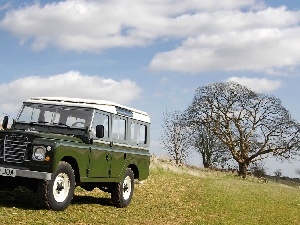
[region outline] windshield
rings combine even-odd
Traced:
[[[92,109],[82,108],[76,107],[60,106],[52,105],[30,104],[25,104],[22,109],[16,121],[17,122],[35,124],[61,125],[74,128],[85,128],[90,126],[92,115]]]

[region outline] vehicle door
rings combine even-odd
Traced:
[[[111,158],[110,153],[111,149],[110,144],[110,136],[109,138],[110,132],[109,133],[110,125],[110,115],[107,113],[99,111],[95,111],[92,127],[91,134],[91,138],[93,138],[93,143],[91,144],[90,151],[89,166],[89,170],[88,177],[109,177],[110,171],[110,164]],[[103,125],[104,127],[104,137],[100,139],[96,137],[96,126],[99,125]]]
[[[111,155],[111,166],[110,177],[119,177],[126,166],[127,164],[127,157],[129,156],[128,151],[128,136],[127,132],[128,124],[128,120],[126,117],[117,115],[113,115],[112,118],[112,134]]]

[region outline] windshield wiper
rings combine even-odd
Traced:
[[[38,123],[40,123],[45,124],[50,122],[42,121],[38,121]]]
[[[34,125],[42,124],[46,124],[49,122],[43,121],[39,121],[37,122],[31,122],[27,123],[31,126]],[[25,123],[27,122],[23,122],[21,123]]]
[[[53,125],[57,125],[62,126],[69,128],[72,128],[68,125],[63,123],[53,123]]]

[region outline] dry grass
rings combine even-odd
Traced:
[[[109,195],[96,189],[91,192],[87,192],[80,188],[76,188],[76,196],[67,210],[63,212],[57,212],[41,209],[36,205],[34,194],[23,189],[19,189],[13,192],[0,191],[0,218],[1,224],[114,224],[128,224],[132,225],[139,224],[161,224],[165,225],[190,224],[298,224],[300,219],[300,189],[274,183],[263,183],[254,179],[243,180],[231,174],[205,171],[205,170],[190,169],[183,167],[179,168],[171,164],[154,162],[151,168],[151,176],[142,184],[137,185],[131,205],[123,209],[118,209],[112,206]]]

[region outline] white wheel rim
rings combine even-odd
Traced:
[[[131,184],[131,180],[130,176],[128,176],[124,179],[123,186],[123,198],[124,200],[128,200],[130,197],[132,188]]]
[[[63,202],[67,197],[69,193],[70,187],[70,180],[67,174],[65,173],[61,173],[55,178],[53,188],[53,195],[56,202]]]

